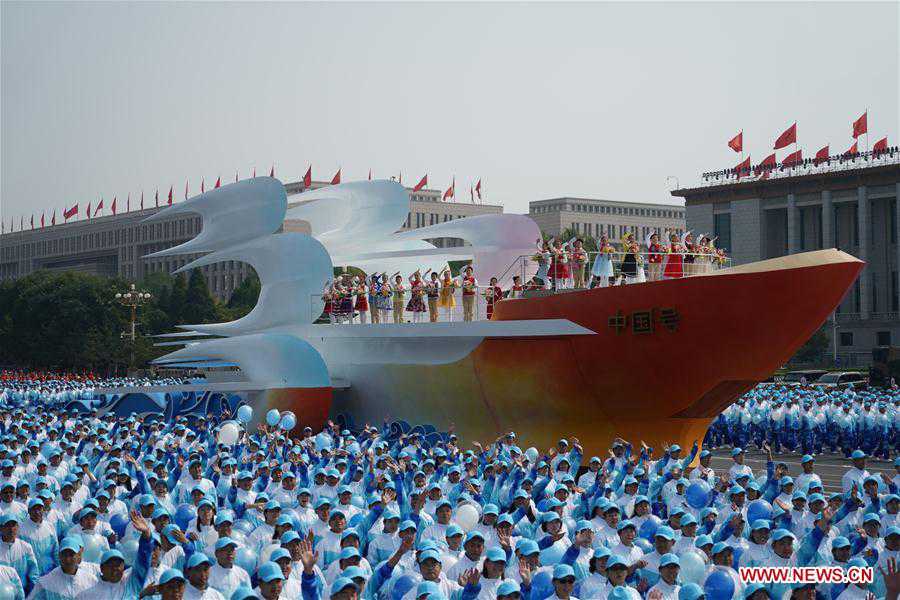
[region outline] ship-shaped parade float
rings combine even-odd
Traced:
[[[149,221],[163,221],[187,212],[201,215],[203,229],[194,239],[149,256],[203,255],[177,272],[229,260],[248,262],[260,276],[261,292],[255,308],[244,317],[229,323],[186,325],[160,343],[178,348],[154,362],[161,367],[208,371],[207,381],[195,388],[239,394],[261,420],[271,408],[295,413],[299,425],[319,430],[329,419],[346,424],[381,424],[385,417],[443,432],[452,426],[464,442],[492,440],[510,430],[539,447],[549,447],[562,436],[577,436],[587,453],[605,452],[615,437],[660,447],[665,442],[688,446],[701,439],[714,416],[780,366],[822,325],[855,280],[865,263],[836,249],[808,252],[675,279],[555,293],[541,291],[497,302],[489,321],[356,324],[315,323],[322,313],[321,292],[334,275],[334,267],[352,266],[368,273],[410,273],[425,266],[437,270],[451,261],[470,260],[479,282],[497,275],[504,290],[515,273],[530,279],[538,267],[531,259],[540,232],[529,216],[508,214],[477,216],[399,232],[408,214],[408,192],[394,181],[361,181],[325,187],[288,198],[280,180],[262,176],[215,189],[156,213]],[[176,392],[194,387],[105,390],[118,400],[136,392]],[[425,239],[458,238],[467,244],[439,249]]]

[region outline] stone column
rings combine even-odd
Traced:
[[[793,254],[799,252],[799,244],[798,219],[795,195],[790,192],[787,197],[787,246],[788,254]]]
[[[859,245],[857,255],[862,261],[868,261],[868,256],[870,221],[869,203],[866,186],[859,186],[857,197],[857,221]],[[868,319],[871,306],[871,276],[868,267],[865,267],[859,276],[860,294],[860,319]]]
[[[822,202],[822,218],[821,222],[822,230],[822,240],[823,248],[832,248],[836,246],[834,235],[833,219],[834,213],[832,199],[832,195],[830,190],[824,190],[821,192]]]

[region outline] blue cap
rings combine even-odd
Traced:
[[[417,532],[417,527],[416,523],[411,520],[406,520],[401,523],[400,522],[399,531],[404,531],[410,529],[416,530]]]
[[[616,528],[617,532],[621,531],[626,528],[630,527],[636,529],[635,524],[630,520],[626,519],[618,523]]]
[[[524,556],[529,556],[541,553],[538,545],[534,540],[526,539],[522,539],[517,544],[517,550]]]
[[[851,459],[861,459],[866,458],[866,453],[859,449],[853,451],[851,455]]]
[[[800,462],[803,464],[810,462],[812,462],[815,460],[812,456],[807,454],[802,457]]]
[[[863,518],[863,524],[873,522],[880,524],[881,522],[879,515],[876,513],[867,513]]]
[[[495,594],[499,597],[506,596],[510,595],[514,593],[521,593],[521,589],[519,584],[513,580],[504,580],[498,587]]]
[[[680,523],[682,528],[691,525],[696,525],[698,522],[694,516],[688,513],[681,517]]]
[[[562,579],[568,577],[574,577],[575,576],[573,568],[567,564],[560,563],[555,565],[553,569],[552,578],[553,580]]]
[[[757,519],[752,522],[751,527],[751,531],[756,531],[765,529],[770,531],[771,525],[769,521],[765,519]]]
[[[178,580],[185,581],[185,578],[182,572],[178,570],[170,568],[164,571],[161,575],[159,579],[159,585],[164,585],[173,580]]]
[[[276,580],[284,580],[284,576],[281,567],[276,563],[272,561],[269,561],[260,566],[258,570],[258,574],[260,581],[269,582]]]
[[[664,567],[672,565],[680,566],[680,562],[678,556],[673,553],[665,553],[660,559],[659,567]]]
[[[190,569],[198,566],[205,565],[212,565],[213,563],[211,559],[204,553],[200,552],[195,552],[197,553],[192,554],[185,564],[185,569]]]
[[[613,554],[608,558],[607,563],[607,569],[611,569],[620,566],[624,568],[628,568],[628,564],[627,564],[622,556]]]
[[[480,531],[476,530],[471,530],[473,531],[468,532],[464,540],[464,544],[474,539],[480,539],[485,542],[485,537]]]
[[[102,565],[110,560],[115,559],[119,559],[125,562],[125,558],[120,551],[113,549],[105,551],[101,556],[98,564]]]
[[[695,538],[694,545],[698,549],[708,545],[713,545],[714,543],[710,535],[703,534]]]
[[[678,600],[697,600],[704,597],[704,591],[697,583],[688,583],[680,587],[678,594]]]
[[[675,537],[674,532],[671,527],[663,525],[658,527],[654,534],[654,537],[661,537],[670,541],[674,541]]]
[[[592,558],[609,558],[611,555],[611,551],[607,547],[603,545],[599,545],[594,551]]]
[[[789,537],[793,540],[795,537],[789,530],[781,528],[774,531],[771,535],[771,539],[774,541],[778,541],[787,537]]]
[[[214,521],[214,525],[218,526],[224,523],[234,523],[235,517],[233,511],[229,510],[222,510],[217,513]]]
[[[450,537],[454,537],[458,535],[463,535],[463,529],[456,524],[450,524],[447,528],[445,532],[445,537],[449,538]]]
[[[486,559],[495,562],[501,562],[506,563],[507,561],[506,553],[502,549],[498,547],[494,547],[489,549],[486,553]]]
[[[742,448],[737,447],[732,450],[731,454],[732,458],[744,452]]]
[[[215,544],[215,550],[217,551],[221,549],[225,548],[229,546],[233,546],[237,547],[238,543],[234,540],[229,537],[222,537],[217,540]]]
[[[291,560],[291,555],[289,551],[283,548],[279,547],[272,552],[269,558],[269,561],[276,562],[284,558]]]
[[[832,549],[849,547],[851,545],[849,539],[843,536],[836,536],[832,541]]]
[[[712,555],[716,555],[724,551],[733,550],[733,548],[727,544],[723,542],[717,542],[713,547],[711,553]]]
[[[432,549],[428,549],[420,553],[418,556],[417,562],[420,564],[429,559],[433,559],[440,562],[440,553],[436,550]]]
[[[353,558],[357,558],[361,557],[359,550],[353,546],[348,546],[341,549],[339,556],[339,560],[347,560]]]
[[[259,598],[253,590],[248,587],[242,585],[235,590],[232,594],[229,600],[258,600]]]

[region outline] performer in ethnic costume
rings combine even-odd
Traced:
[[[427,297],[429,316],[430,322],[436,322],[438,319],[438,301],[440,294],[440,284],[437,272],[431,272],[430,279],[425,286]]]
[[[418,323],[426,309],[424,301],[425,293],[425,287],[418,270],[409,278],[410,288],[410,299],[405,309],[413,313],[413,322]]]
[[[325,286],[323,292],[322,297],[324,305],[324,309],[323,313],[326,318],[328,318],[329,322],[334,322],[333,311],[332,291],[330,283]]]
[[[513,278],[513,284],[511,288],[508,293],[507,298],[513,299],[518,298],[522,298],[524,289],[521,280],[521,276],[515,275]]]
[[[379,309],[381,313],[380,318],[382,323],[388,323],[388,313],[390,313],[392,309],[392,304],[391,299],[392,293],[390,284],[386,273],[382,273],[380,277],[379,286],[379,291],[377,303]]]
[[[394,323],[403,323],[405,294],[406,294],[406,289],[403,284],[402,276],[397,273],[394,278],[394,283],[392,287],[393,311],[394,314],[393,319]]]
[[[369,277],[368,294],[368,305],[370,306],[371,316],[371,320],[374,325],[380,323],[380,311],[377,304],[378,293],[380,290],[380,284],[379,286],[377,275],[373,275]]]
[[[555,240],[551,249],[552,255],[552,261],[549,274],[555,290],[568,288],[569,269],[568,262],[568,254],[563,245],[561,240]]]
[[[684,276],[682,258],[683,248],[678,241],[678,236],[673,233],[670,236],[670,242],[663,273],[663,279],[680,278]]]
[[[465,274],[462,280],[462,296],[464,316],[464,321],[474,321],[475,309],[476,291],[478,284],[473,274],[473,269],[470,265],[465,268]]]
[[[631,233],[626,233],[623,239],[623,247],[624,257],[621,265],[620,280],[621,283],[637,283],[637,272],[638,268],[637,261],[637,255],[639,248]]]
[[[689,276],[695,274],[696,250],[696,246],[691,232],[686,232],[682,238],[682,243],[684,255],[684,276]]]
[[[649,236],[647,247],[648,245],[649,255],[648,259],[649,265],[649,281],[660,281],[662,274],[662,264],[666,250],[664,246],[659,243],[659,236],[656,232]]]
[[[611,257],[614,252],[614,248],[610,245],[606,235],[602,235],[598,244],[598,252],[592,267],[592,275],[594,279],[591,284],[591,287],[599,286],[604,288],[608,286],[610,279],[614,276],[614,272]]]
[[[447,320],[452,322],[452,310],[456,307],[455,296],[455,292],[457,285],[456,281],[451,277],[451,273],[449,269],[444,269],[442,276],[442,280],[438,305],[442,308],[446,308]]]
[[[502,290],[498,285],[498,280],[496,277],[492,277],[490,281],[490,285],[484,292],[486,300],[487,306],[486,312],[488,321],[492,318],[495,304],[504,298]]]
[[[585,286],[585,266],[587,259],[587,254],[583,247],[583,240],[579,238],[574,240],[570,260],[570,264],[572,273],[574,288],[582,290]]]
[[[538,252],[532,258],[538,265],[538,270],[533,280],[534,283],[539,283],[541,289],[549,288],[549,271],[552,258],[552,254],[549,243],[541,240],[537,240],[538,244]]]
[[[350,282],[346,281],[346,276],[341,278],[339,290],[340,290],[340,308],[341,322],[345,322],[352,323],[354,315],[354,290]]]
[[[358,277],[354,277],[353,281],[355,289],[356,300],[355,305],[355,310],[359,314],[360,324],[366,324],[369,307],[368,300],[368,289],[364,279],[360,280]]]

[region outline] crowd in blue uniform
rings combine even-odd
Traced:
[[[488,444],[463,444],[450,432],[437,441],[415,433],[401,434],[386,426],[349,431],[330,423],[324,431],[295,430],[290,419],[277,419],[226,438],[239,428],[232,415],[175,417],[172,421],[59,411],[44,390],[25,394],[13,386],[0,391],[0,599],[224,599],[385,600],[580,599],[620,600],[835,599],[896,598],[900,581],[895,560],[900,552],[900,460],[894,463],[894,473],[873,475],[866,470],[867,450],[852,448],[841,490],[825,490],[813,455],[804,456],[796,473],[772,458],[769,441],[787,445],[779,430],[766,430],[759,445],[770,453],[765,472],[753,472],[736,446],[728,470],[713,471],[710,451],[681,447],[652,448],[618,439],[604,456],[585,456],[578,439],[566,438],[541,452],[509,433]],[[742,584],[739,566],[873,566],[877,575],[871,584]],[[749,395],[724,418],[772,400],[762,387]],[[805,402],[805,392],[780,392],[784,406]],[[249,421],[249,407],[240,407],[238,421]],[[865,407],[868,395],[847,400]]]
[[[778,452],[782,450],[810,454],[841,451],[847,458],[856,449],[886,460],[900,451],[900,392],[895,385],[890,389],[875,388],[867,390],[857,390],[850,386],[844,389],[798,385],[794,386],[773,384],[756,387],[719,415],[709,430],[704,443],[705,447],[731,446],[746,447],[752,444],[760,447],[765,440]]]

